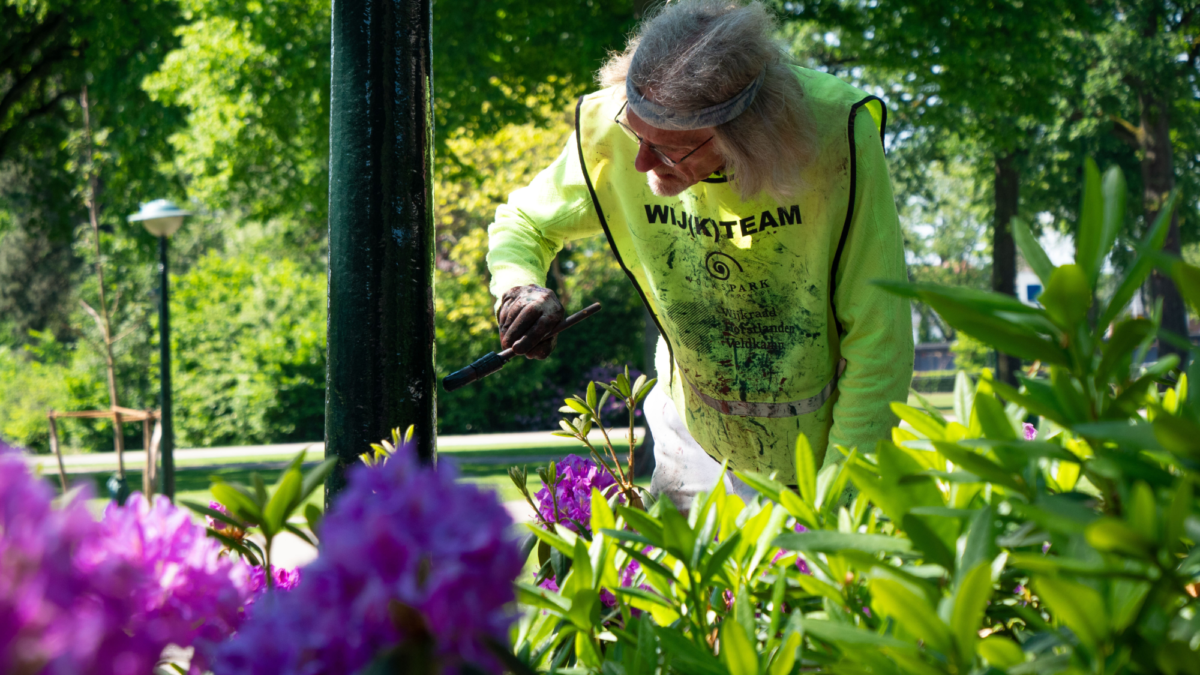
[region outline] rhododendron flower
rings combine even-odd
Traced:
[[[355,673],[386,649],[405,643],[426,643],[445,671],[465,662],[492,664],[484,639],[504,641],[515,617],[508,607],[516,599],[512,583],[523,567],[518,543],[512,536],[512,519],[494,493],[456,482],[456,472],[445,459],[434,468],[419,464],[412,443],[399,447],[386,464],[374,467],[359,466],[350,472],[348,484],[321,525],[322,556],[304,569],[304,582],[288,593],[267,593],[256,602],[253,613],[236,636],[219,650],[213,670],[221,675],[264,674]]]
[[[251,567],[236,557],[222,555],[221,543],[208,537],[205,528],[192,521],[189,512],[175,506],[163,495],[156,496],[151,504],[141,493],[133,493],[124,507],[111,503],[107,506],[101,526],[101,544],[88,553],[98,559],[123,559],[140,571],[144,580],[134,597],[137,606],[132,620],[144,624],[157,641],[184,646],[197,645],[197,663],[203,666],[205,653],[217,643],[229,637],[242,621],[242,609],[252,596]]]
[[[547,522],[558,522],[575,531],[579,529],[572,521],[590,525],[590,512],[592,489],[599,489],[604,496],[610,497],[616,489],[616,483],[609,473],[590,459],[573,455],[569,455],[556,463],[558,478],[554,498],[545,486],[535,494],[539,511]]]
[[[272,565],[273,589],[283,591],[291,591],[300,583],[301,573],[299,568],[289,569]],[[250,583],[252,592],[257,596],[268,591],[265,582],[265,572],[262,567],[254,566],[250,573]]]
[[[8,448],[0,451],[0,673],[43,673],[47,675],[143,675],[151,670],[166,645],[133,620],[142,581],[139,570],[121,559],[91,559],[80,552],[101,546],[99,527],[87,511],[82,498],[77,498],[59,509],[51,508],[52,492],[48,484],[29,473],[22,457]]]
[[[1035,440],[1037,436],[1037,429],[1033,424],[1025,422],[1023,426],[1025,440],[1030,441]]]

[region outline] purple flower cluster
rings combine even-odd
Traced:
[[[412,445],[400,447],[385,465],[357,468],[321,527],[322,555],[304,570],[304,582],[289,593],[271,593],[260,599],[238,635],[219,650],[213,669],[222,675],[348,673],[359,671],[386,648],[427,640],[443,668],[451,670],[462,662],[491,663],[482,639],[504,640],[514,617],[509,606],[515,599],[512,582],[522,569],[519,547],[512,534],[512,520],[494,494],[456,481],[456,472],[443,459],[436,470],[418,463]]]
[[[134,597],[137,606],[132,620],[145,625],[153,640],[167,644],[196,645],[197,665],[204,665],[204,655],[238,628],[243,618],[243,608],[252,597],[251,568],[239,559],[224,555],[220,544],[207,536],[205,528],[193,523],[188,512],[175,506],[164,496],[156,496],[151,504],[141,493],[134,493],[123,507],[110,503],[101,522],[101,543],[90,552],[97,559],[120,559],[137,569],[143,582]]]
[[[273,590],[288,591],[293,590],[300,584],[301,572],[300,568],[289,569],[272,565]],[[260,596],[267,592],[265,569],[255,566],[250,573],[250,584],[251,590],[255,596]]]
[[[201,639],[216,640],[226,638],[236,625],[242,599],[234,563],[216,561],[220,548],[167,501],[152,508],[139,496],[133,496],[129,509],[111,509],[101,524],[89,515],[81,498],[54,509],[50,487],[30,474],[19,454],[0,450],[0,672],[102,675],[141,675],[151,671],[167,643],[189,646]]]
[[[546,521],[560,523],[576,532],[579,528],[572,521],[590,525],[590,512],[592,489],[599,489],[607,498],[616,490],[616,482],[608,472],[590,459],[573,455],[569,455],[556,463],[558,479],[554,499],[546,486],[535,494],[539,511]]]
[[[1037,428],[1032,424],[1027,422],[1023,424],[1024,437],[1026,441],[1030,441],[1035,440],[1037,436]]]

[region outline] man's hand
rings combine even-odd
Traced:
[[[564,318],[564,309],[554,291],[535,285],[527,285],[509,289],[503,294],[497,316],[499,325],[501,346],[506,349],[511,347],[515,353],[534,359],[544,359],[554,350],[558,336],[547,337]]]

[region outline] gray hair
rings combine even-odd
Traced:
[[[726,162],[726,172],[744,201],[764,191],[779,202],[795,195],[802,186],[801,171],[814,159],[817,150],[802,86],[791,68],[792,59],[787,49],[773,37],[778,26],[772,14],[758,1],[746,3],[737,0],[683,0],[665,5],[640,25],[624,52],[612,54],[597,75],[602,87],[616,87],[618,94],[624,97],[627,78],[658,105],[688,113],[721,104],[738,95],[765,70],[764,81],[750,106],[736,118],[715,127],[714,145]]]

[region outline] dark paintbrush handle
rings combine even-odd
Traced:
[[[498,354],[491,352],[466,367],[447,376],[443,381],[443,386],[446,391],[450,392],[476,381],[501,369],[514,355],[512,348],[504,350]],[[555,327],[550,336],[556,335],[600,311],[601,303],[595,303],[566,318]]]

